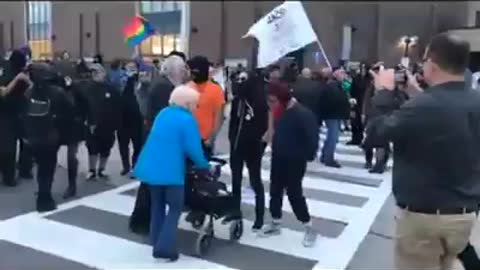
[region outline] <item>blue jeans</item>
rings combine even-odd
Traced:
[[[339,138],[340,134],[340,125],[341,121],[336,119],[329,119],[331,120],[326,120],[324,121],[327,128],[327,135],[322,150],[322,155],[321,157],[322,161],[326,163],[335,161],[334,160],[334,155]]]
[[[149,185],[151,196],[151,215],[150,238],[153,248],[153,257],[172,257],[178,255],[177,246],[176,246],[178,222],[184,205],[184,186],[157,186]],[[168,204],[168,212],[166,207]]]

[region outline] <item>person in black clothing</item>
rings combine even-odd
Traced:
[[[361,64],[359,73],[353,78],[350,93],[351,97],[354,101],[352,104],[351,116],[350,118],[352,130],[352,135],[351,140],[346,145],[355,145],[360,146],[363,140],[364,134],[364,129],[362,119],[362,110],[363,100],[368,83],[367,73],[370,68],[365,64]]]
[[[342,167],[334,158],[336,148],[340,135],[340,130],[341,120],[348,119],[350,115],[350,105],[347,92],[342,88],[342,80],[345,79],[341,77],[343,73],[339,69],[333,74],[339,74],[337,78],[329,78],[326,84],[320,94],[320,102],[319,106],[320,110],[320,119],[325,122],[327,129],[327,136],[322,149],[322,153],[319,161],[329,167],[340,168]]]
[[[407,86],[403,83],[398,83],[395,90],[393,91],[395,103],[390,103],[390,101],[382,98],[382,96],[377,96],[373,95],[374,87],[371,82],[370,87],[367,91],[371,97],[371,106],[367,122],[366,129],[368,130],[375,121],[375,119],[382,116],[389,115],[394,111],[399,109],[402,104],[408,99],[408,95],[403,91]],[[386,170],[391,151],[390,143],[386,141],[382,142],[378,140],[372,140],[372,137],[367,137],[363,142],[362,146],[366,154],[366,168],[371,167],[369,171],[371,173],[381,174]],[[375,165],[372,166],[373,152],[374,149],[376,158]]]
[[[57,164],[57,156],[64,130],[71,129],[73,121],[71,113],[73,109],[73,105],[66,96],[65,91],[56,85],[56,74],[47,64],[35,64],[30,67],[28,72],[33,83],[33,87],[29,88],[25,94],[27,100],[24,112],[22,113],[23,137],[24,142],[31,151],[38,167],[37,172],[38,191],[37,198],[37,211],[42,212],[51,211],[56,209],[56,204],[52,196],[51,191]]]
[[[273,83],[268,86],[269,99],[269,103],[275,106],[283,106],[283,111],[275,123],[272,146],[272,151],[270,193],[270,212],[273,220],[272,223],[265,227],[260,235],[264,237],[281,234],[282,203],[285,190],[296,218],[305,226],[305,236],[302,244],[307,247],[313,246],[316,240],[317,235],[312,227],[311,219],[306,200],[303,194],[302,182],[306,169],[308,161],[312,161],[316,158],[319,140],[319,132],[317,120],[312,112],[296,101],[286,83]]]
[[[293,95],[297,101],[314,113],[317,119],[317,121],[320,125],[320,102],[321,92],[324,87],[321,82],[313,80],[302,75],[296,81],[293,86]],[[303,69],[305,76],[308,69]]]
[[[148,118],[146,119],[148,123],[153,123],[156,116],[162,109],[168,106],[169,97],[175,86],[179,85],[185,81],[186,73],[186,65],[183,59],[176,55],[172,55],[166,59],[162,66],[163,74],[157,78],[155,80],[152,85],[147,103],[146,113]]]
[[[242,71],[232,83],[234,97],[231,110],[228,136],[230,143],[230,165],[232,173],[232,190],[235,200],[236,212],[226,219],[227,221],[235,219],[241,219],[241,191],[243,176],[243,170],[245,163],[248,169],[250,184],[255,193],[255,212],[256,216],[252,229],[256,231],[262,228],[264,220],[265,199],[264,194],[264,189],[261,177],[261,164],[266,144],[262,139],[267,129],[268,123],[268,110],[265,93],[261,87],[261,81],[263,78]]]
[[[61,144],[67,146],[67,159],[68,181],[68,185],[64,193],[63,198],[68,199],[76,196],[77,190],[77,181],[79,161],[77,156],[80,142],[84,141],[87,130],[85,123],[88,111],[88,103],[85,94],[85,89],[88,85],[85,80],[78,80],[73,77],[77,74],[65,70],[57,71],[58,77],[57,85],[65,90],[66,95],[73,107],[71,113],[72,122],[69,129],[67,129],[62,132],[63,136],[60,138]]]
[[[134,62],[130,62],[126,66],[128,77],[125,87],[121,95],[122,108],[121,123],[117,133],[120,154],[122,161],[123,169],[121,173],[122,176],[128,175],[135,164],[142,146],[143,132],[143,118],[135,93],[135,89],[138,84],[138,67]],[[130,147],[129,149],[130,142],[132,142],[133,148],[133,156],[130,158]]]
[[[25,101],[23,94],[28,86],[29,80],[26,80],[25,76],[19,75],[25,70],[27,62],[26,55],[19,50],[14,50],[10,55],[2,73],[0,85],[9,89],[9,94],[4,96],[0,102],[0,136],[1,140],[0,145],[0,171],[3,175],[3,181],[6,186],[16,186],[16,168],[17,146],[17,140],[20,140],[19,177],[27,179],[33,179],[31,171],[32,157],[30,151],[28,151],[20,139],[21,133],[20,117],[22,105]],[[15,80],[18,75],[20,77]]]
[[[424,77],[430,87],[423,91],[413,77],[409,75],[410,88],[406,89],[411,99],[392,114],[378,117],[368,130],[367,135],[379,142],[390,141],[394,146],[394,159],[392,180],[393,192],[397,206],[395,246],[395,269],[452,269],[456,257],[466,248],[477,218],[480,199],[480,173],[478,166],[480,159],[480,93],[465,84],[464,72],[469,63],[470,47],[468,42],[450,33],[442,33],[433,37],[424,56]],[[395,104],[395,71],[391,69],[380,69],[378,73],[372,72],[379,101],[387,101],[391,104]]]
[[[86,93],[88,106],[87,123],[88,128],[86,140],[89,156],[89,172],[87,176],[87,180],[96,180],[97,176],[104,179],[108,179],[105,170],[111,150],[115,141],[115,133],[120,125],[121,113],[120,93],[114,86],[106,82],[106,74],[104,68],[97,64],[91,66],[93,81],[87,87]]]
[[[0,88],[0,173],[3,177],[3,183],[7,186],[13,187],[17,185],[15,167],[17,147],[17,139],[19,139],[21,128],[19,122],[22,104],[25,100],[23,95],[31,83],[30,79],[19,68],[26,63],[26,57],[17,51],[12,52],[13,58],[9,58],[10,62],[6,66],[1,77],[2,85]],[[20,63],[11,60],[20,58]]]
[[[142,93],[147,95],[147,99],[140,104],[140,108],[145,108],[145,133],[145,138],[148,134],[150,127],[158,113],[169,105],[170,95],[175,87],[183,83],[186,79],[186,63],[180,56],[173,54],[166,59],[162,66],[163,73],[154,80],[151,84],[150,90],[148,91],[137,92],[138,94]],[[145,183],[141,183],[137,194],[134,209],[129,221],[129,227],[132,232],[142,234],[146,234],[149,232],[151,215],[150,210],[150,194],[148,187]]]

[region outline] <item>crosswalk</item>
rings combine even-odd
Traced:
[[[343,136],[337,150],[337,160],[345,166],[341,169],[326,168],[316,161],[309,164],[307,173],[303,181],[304,191],[309,207],[314,227],[320,235],[314,248],[306,248],[302,246],[303,228],[296,219],[288,202],[283,203],[283,230],[280,236],[268,238],[259,238],[249,230],[254,220],[254,198],[247,192],[242,199],[245,231],[241,239],[233,243],[229,241],[229,228],[218,221],[215,225],[215,240],[209,252],[202,258],[195,256],[194,247],[196,232],[182,215],[179,227],[179,249],[182,255],[178,262],[170,264],[163,264],[151,258],[151,249],[146,239],[128,231],[128,218],[132,211],[138,182],[133,182],[111,190],[60,205],[58,210],[45,214],[31,213],[15,217],[0,223],[0,239],[48,253],[96,269],[345,269],[368,231],[391,191],[390,172],[380,175],[371,175],[363,167],[363,156],[360,148],[344,145],[347,137]],[[262,176],[266,190],[266,199],[268,200],[270,153],[267,152],[262,163]],[[222,171],[222,181],[230,184],[230,170],[226,166]],[[322,133],[321,140],[325,139]]]

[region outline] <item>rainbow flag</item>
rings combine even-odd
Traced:
[[[146,39],[155,33],[155,31],[149,22],[144,18],[140,16],[136,16],[129,25],[127,25],[123,28],[123,32],[126,42],[128,46],[133,47],[138,45]]]

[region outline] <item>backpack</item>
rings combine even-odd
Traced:
[[[26,94],[26,105],[23,119],[24,131],[25,132],[24,137],[29,144],[34,146],[43,145],[51,145],[57,143],[59,135],[56,129],[56,115],[53,109],[52,99],[46,95],[42,95],[36,94],[35,90],[29,89]]]

